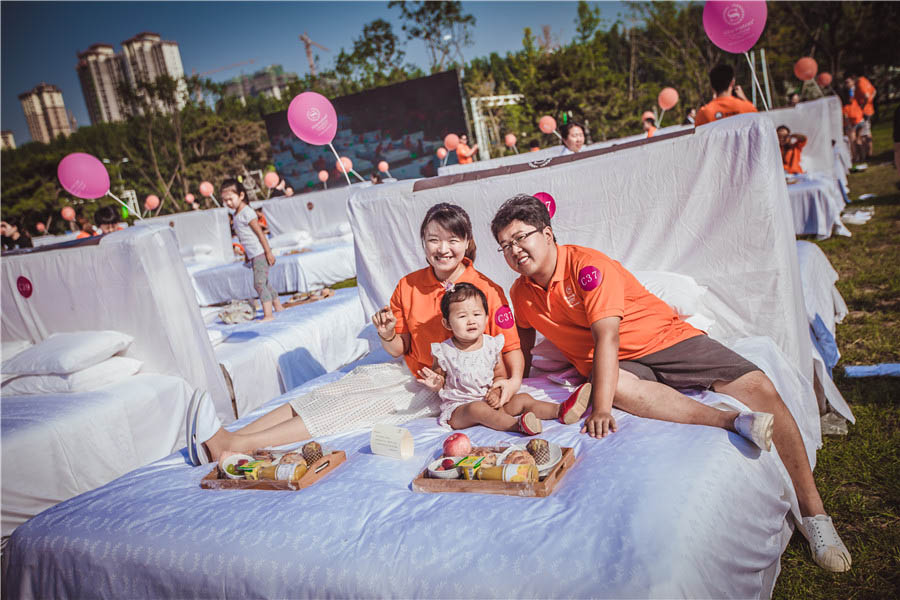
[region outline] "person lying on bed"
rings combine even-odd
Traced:
[[[784,172],[790,174],[799,174],[803,173],[801,165],[802,151],[806,144],[807,140],[807,136],[797,133],[791,134],[790,129],[785,125],[779,125],[776,130],[782,154]]]
[[[681,423],[715,426],[739,433],[767,451],[773,438],[779,454],[793,482],[802,516],[801,529],[810,541],[816,563],[827,570],[840,572],[850,569],[850,555],[827,516],[811,470],[799,428],[769,378],[753,364],[680,319],[670,307],[645,289],[627,269],[597,250],[573,245],[557,245],[545,205],[533,196],[521,195],[509,199],[497,210],[490,227],[510,268],[521,275],[509,290],[528,374],[536,329],[559,348],[582,375],[593,381],[582,388],[590,394],[592,410],[581,430],[596,438],[605,437],[618,429],[610,410],[614,407],[637,416]],[[757,412],[722,411],[687,397],[676,390],[699,387],[730,395]]]

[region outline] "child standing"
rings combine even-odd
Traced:
[[[505,404],[501,404],[499,390],[493,387],[494,380],[505,378],[505,367],[499,357],[505,340],[502,335],[491,336],[484,333],[488,314],[488,304],[485,294],[473,284],[462,282],[451,286],[441,299],[440,305],[444,326],[452,332],[451,339],[430,345],[434,363],[432,368],[423,368],[421,383],[438,392],[441,402],[440,424],[455,429],[461,429],[480,424],[500,431],[517,431],[534,436],[542,431],[541,419],[554,419],[559,417],[565,405],[537,400],[527,393],[514,394]],[[588,398],[586,394],[580,398],[584,405],[573,411],[581,415],[587,406]]]
[[[268,281],[269,267],[275,264],[275,258],[269,246],[256,213],[247,203],[245,190],[242,184],[235,179],[227,179],[221,185],[220,194],[226,206],[233,211],[233,226],[239,240],[245,251],[245,259],[252,264],[254,286],[263,305],[263,321],[274,320],[273,311],[283,310],[277,294]]]

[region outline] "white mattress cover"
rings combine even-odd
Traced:
[[[193,389],[181,378],[152,374],[140,374],[88,393],[18,396],[4,395],[0,401],[2,430],[2,536],[6,536],[28,519],[55,504],[105,484],[128,472],[166,456],[184,445],[184,417]]]
[[[207,326],[210,331],[222,332],[227,337],[215,347],[215,356],[231,377],[238,415],[243,416],[269,400],[314,378],[337,369],[365,355],[370,350],[370,341],[361,335],[367,321],[355,287],[336,290],[334,297],[290,308],[275,315],[275,321],[267,322],[254,321],[235,325],[226,325],[219,320]]]
[[[416,458],[403,462],[370,454],[367,430],[322,439],[324,446],[347,451],[348,462],[314,486],[299,493],[258,491],[206,491],[198,484],[210,469],[187,466],[184,451],[131,473],[106,486],[52,508],[18,529],[9,543],[8,597],[310,597],[497,598],[520,597],[769,597],[792,528],[785,517],[795,500],[776,452],[762,454],[741,437],[720,429],[643,419],[616,411],[620,431],[601,441],[579,434],[578,428],[545,421],[544,438],[576,449],[576,463],[552,495],[544,499],[472,494],[419,494],[409,484],[430,457],[437,456],[445,433],[431,417],[406,424],[416,439]],[[805,384],[769,339],[745,339],[734,347],[765,368],[793,412],[802,401],[797,392]],[[340,376],[333,372],[275,400],[239,422],[245,423],[283,402]],[[544,379],[527,381],[536,396],[563,400],[569,391]],[[475,426],[467,432],[476,444],[490,444],[518,436]],[[701,402],[735,404],[730,397],[704,392]],[[804,437],[811,453],[816,441]]]
[[[229,214],[227,208],[214,208],[205,210],[189,211],[154,217],[136,221],[134,226],[158,227],[170,227],[174,230],[180,251],[184,253],[193,254],[193,248],[197,245],[209,245],[212,250],[211,256],[218,262],[230,260],[233,255],[231,240],[231,229],[229,223]]]
[[[269,269],[269,282],[277,293],[307,292],[354,277],[356,273],[352,240],[350,235],[328,241],[311,244],[312,251],[299,254],[276,256],[276,263]],[[193,268],[191,275],[197,299],[202,306],[258,297],[253,285],[253,269],[242,262],[231,262],[224,264]]]
[[[841,193],[835,182],[825,175],[820,173],[805,173],[797,176],[797,182],[787,185],[789,198],[794,222],[794,230],[797,235],[815,235],[818,240],[830,238],[835,227],[840,234],[847,231],[842,224],[840,216],[845,204]]]
[[[794,107],[781,108],[762,113],[769,117],[775,126],[785,125],[794,133],[799,133],[807,136],[807,142],[802,152],[801,165],[806,172],[817,172],[826,174],[833,178],[840,174],[835,173],[834,149],[844,147],[841,104],[837,96],[828,96],[823,98],[800,103]]]
[[[347,223],[346,205],[349,195],[346,186],[288,197],[276,197],[263,201],[261,205],[271,234],[276,235],[291,231],[304,230],[317,237],[335,235],[342,223]],[[312,209],[308,208],[312,202]]]

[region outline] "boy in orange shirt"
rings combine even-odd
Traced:
[[[780,144],[784,171],[789,174],[798,174],[803,173],[801,165],[801,153],[807,141],[806,135],[798,134],[791,135],[790,129],[785,125],[780,125],[776,130]]]
[[[627,269],[597,250],[573,245],[557,245],[545,205],[532,196],[520,195],[507,200],[492,218],[491,229],[510,268],[521,275],[509,290],[528,376],[536,329],[557,346],[581,374],[593,381],[582,388],[593,408],[581,431],[599,439],[617,430],[611,411],[613,406],[637,416],[681,423],[714,426],[737,432],[767,451],[773,437],[781,459],[793,481],[803,519],[800,527],[811,542],[816,563],[830,571],[844,571],[850,568],[850,555],[827,516],[809,464],[799,428],[769,379],[753,364],[680,319],[671,308],[645,289]],[[694,400],[675,390],[699,387],[730,395],[757,412],[722,411]]]
[[[710,82],[714,92],[714,99],[699,110],[695,122],[696,127],[701,125],[738,114],[750,112],[757,112],[753,104],[748,101],[740,86],[735,86],[734,72],[733,68],[727,65],[721,64],[713,68],[709,74]]]
[[[656,117],[652,111],[645,111],[642,115],[642,128],[645,133],[647,138],[651,138],[655,133],[657,129],[655,121]]]

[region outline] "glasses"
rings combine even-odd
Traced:
[[[501,253],[506,253],[512,250],[513,247],[520,247],[524,240],[531,235],[540,231],[538,228],[529,232],[520,234],[516,236],[508,243],[503,244],[498,247],[497,251]]]

